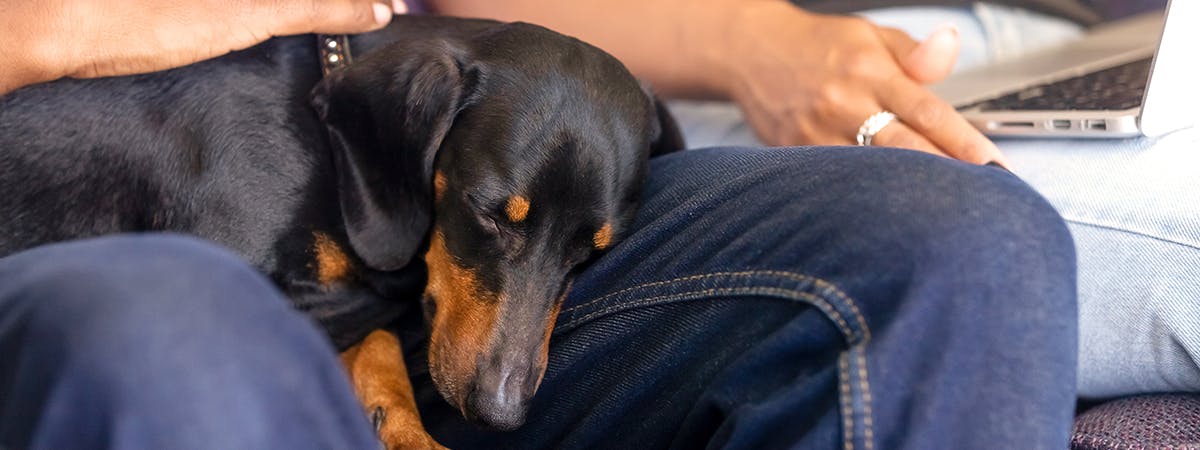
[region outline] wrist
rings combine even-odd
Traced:
[[[722,51],[726,56],[722,73],[724,78],[723,87],[725,98],[740,103],[745,97],[754,95],[751,91],[754,81],[760,81],[763,74],[758,72],[765,62],[768,67],[777,67],[779,63],[778,59],[794,57],[792,47],[780,48],[772,45],[775,30],[780,22],[784,22],[788,28],[800,29],[808,26],[805,21],[813,15],[786,0],[754,0],[738,2],[738,6],[726,19],[727,23],[723,36]]]
[[[676,86],[671,95],[686,98],[731,100],[734,89],[733,75],[737,70],[736,56],[731,52],[730,39],[735,29],[730,19],[740,13],[745,2],[741,0],[713,0],[693,6],[685,4],[678,9],[684,11],[679,20],[671,21],[682,26],[678,31],[680,57],[675,67],[676,72],[669,77]]]

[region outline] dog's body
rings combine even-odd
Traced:
[[[0,256],[45,243],[120,232],[161,231],[195,234],[233,249],[273,279],[298,307],[318,318],[340,348],[348,348],[425,293],[431,326],[430,369],[444,396],[471,417],[504,429],[519,425],[544,367],[549,330],[574,271],[595,252],[611,245],[631,217],[648,153],[672,151],[683,145],[671,121],[618,62],[593,47],[534,26],[426,17],[398,17],[388,29],[352,38],[357,63],[322,80],[312,36],[281,38],[217,59],[161,73],[95,80],[65,80],[15,91],[0,101]]]
[[[325,128],[309,105],[309,93],[322,77],[312,36],[275,38],[254,48],[171,71],[137,76],[88,80],[66,80],[20,90],[0,99],[0,242],[0,256],[45,243],[120,232],[161,231],[194,234],[227,246],[272,278],[301,309],[319,308],[313,316],[342,322],[324,324],[342,348],[362,338],[365,332],[381,324],[379,314],[390,303],[375,300],[419,296],[423,274],[412,268],[380,277],[356,260],[353,252],[343,252],[365,283],[380,283],[375,289],[361,290],[358,283],[340,283],[333,289],[323,286],[314,267],[315,234],[324,235],[325,249],[345,248],[346,238],[338,211],[337,180]],[[333,311],[352,311],[357,307],[363,311],[346,316]]]

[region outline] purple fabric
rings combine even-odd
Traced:
[[[409,14],[425,14],[430,12],[429,8],[425,1],[421,0],[405,0],[405,4],[408,6]]]
[[[1085,0],[1084,3],[1086,3],[1106,19],[1113,19],[1125,17],[1157,9],[1164,9],[1168,0]]]
[[[989,0],[989,2],[1028,9],[1065,18],[1086,25],[1091,25],[1105,21],[1129,16],[1141,12],[1164,7],[1166,0]],[[967,7],[974,3],[974,0],[790,0],[795,4],[815,12],[838,13],[847,13],[872,9],[892,7],[929,5]]]
[[[1086,411],[1076,419],[1071,445],[1072,450],[1101,450],[1165,448],[1175,449],[1200,447],[1200,394],[1160,394],[1130,397],[1109,402]]]

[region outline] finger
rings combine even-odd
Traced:
[[[913,130],[897,118],[890,122],[873,135],[870,146],[890,147],[908,149],[924,152],[943,157],[950,157],[926,138]],[[858,146],[857,133],[860,126],[873,114],[862,112],[870,110],[877,112],[883,108],[867,109],[854,108],[861,112],[848,114],[844,117],[856,116],[861,118],[859,124],[854,126],[853,131],[838,133],[824,133],[816,137],[821,144],[828,145],[843,145]],[[824,127],[826,130],[839,127]]]
[[[953,107],[911,80],[904,77],[893,77],[878,87],[876,94],[884,108],[894,113],[906,124],[953,158],[977,164],[984,164],[994,161],[1006,166],[1006,162],[996,146],[965,120]]]
[[[911,149],[943,156],[949,156],[936,145],[920,134],[910,128],[898,116],[876,131],[870,140],[872,146],[882,146]],[[853,130],[846,134],[852,138],[853,144],[857,145],[857,135],[859,131],[874,114],[885,109],[872,101],[863,101],[860,105],[870,104],[877,106],[869,107],[853,108],[856,112],[846,115],[856,117],[846,121],[850,123],[855,123]]]
[[[902,64],[903,60],[917,48],[920,43],[911,37],[907,32],[894,28],[876,25],[876,29],[879,37],[898,63]]]
[[[892,122],[875,134],[872,140],[872,145],[916,150],[944,157],[951,157],[923,136],[912,129],[898,119]]]
[[[940,27],[931,34],[901,61],[902,65],[912,78],[923,84],[930,84],[940,81],[950,74],[957,59],[961,45],[958,28],[950,24]]]
[[[952,71],[961,47],[957,26],[950,24],[939,27],[922,42],[914,41],[906,32],[894,28],[882,27],[877,28],[880,37],[898,63],[909,77],[922,84],[931,84],[942,80]]]
[[[277,12],[279,27],[275,28],[274,35],[285,35],[309,33],[341,34],[366,32],[381,28],[389,23],[396,11],[407,11],[402,1],[387,4],[374,0],[326,0],[296,1],[282,0]]]

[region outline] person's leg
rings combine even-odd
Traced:
[[[1200,266],[1200,228],[1194,224],[1200,213],[1200,174],[1193,169],[1200,164],[1200,129],[1191,128],[1160,139],[1139,138],[1120,140],[1007,139],[997,142],[1012,164],[1014,171],[1048,199],[1065,218],[1078,248],[1080,329],[1079,395],[1099,399],[1137,393],[1168,391],[1200,391],[1200,288],[1195,268]],[[864,16],[879,23],[904,29],[914,36],[925,36],[940,23],[954,23],[960,30],[963,48],[958,70],[1027,52],[1077,36],[1081,28],[1064,20],[997,5],[979,4],[972,8],[894,8],[864,12]],[[690,148],[718,145],[760,145],[735,104],[710,102],[676,102],[671,105]]]
[[[417,376],[415,387],[431,434],[452,448],[696,448],[704,446],[740,448],[1066,448],[1074,402],[1075,313],[1074,258],[1068,233],[1053,209],[1017,179],[998,168],[971,166],[910,151],[859,148],[813,149],[721,149],[684,152],[653,160],[642,209],[628,237],[581,275],[564,306],[551,342],[549,366],[525,426],[512,433],[484,433],[467,424],[434,391],[426,376]],[[411,357],[409,368],[420,366],[420,355]]]
[[[1200,151],[1200,129],[1192,128],[1159,138],[1139,138],[1124,140],[1004,140],[997,142],[1012,162],[1014,170],[1047,198],[1068,222],[1079,252],[1080,338],[1079,394],[1085,398],[1099,399],[1146,392],[1200,391],[1200,221]]]
[[[1200,258],[1200,226],[1196,226],[1196,217],[1200,216],[1200,171],[1200,156],[1197,152],[1200,130],[1187,129],[1159,139],[1141,138],[1118,140],[1007,139],[996,141],[1013,165],[1012,169],[1051,202],[1068,223],[1078,251],[1080,328],[1079,395],[1098,399],[1138,393],[1169,391],[1200,391],[1200,283],[1196,282]],[[981,32],[962,33],[968,61],[993,61],[1019,55],[1078,36],[1079,27],[1063,21],[1009,7],[978,3],[972,10]],[[909,30],[916,35],[926,32],[915,22],[908,22],[879,11],[867,16],[891,26],[918,26]],[[987,48],[985,59],[969,54],[979,48]],[[968,21],[955,21],[962,28],[972,26]]]
[[[0,259],[0,448],[24,449],[109,448],[233,449],[372,448],[379,446],[328,341],[308,319],[295,311],[264,277],[229,253],[195,239],[170,236],[122,236],[44,246]]]

